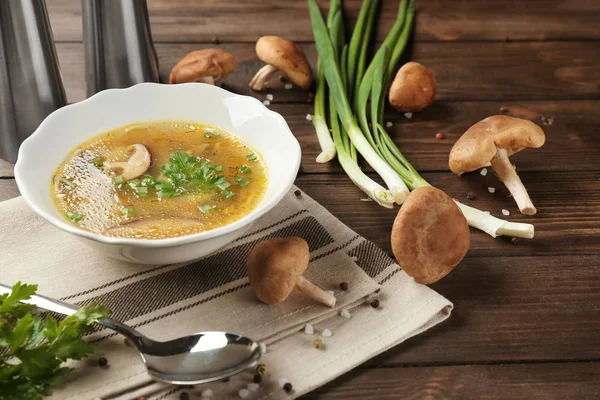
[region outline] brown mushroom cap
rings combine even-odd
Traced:
[[[308,267],[310,256],[308,243],[303,239],[296,237],[289,237],[263,241],[255,246],[249,254],[247,262],[249,281],[258,299],[268,304],[276,304],[285,300],[294,288],[299,278]]]
[[[216,80],[227,76],[235,69],[235,60],[232,54],[217,48],[210,48],[191,52],[184,57],[174,66],[169,78],[169,83],[173,84],[178,83],[195,82],[200,81],[205,77],[210,77]]]
[[[416,112],[420,111],[433,103],[436,91],[436,81],[434,76],[430,70],[421,64],[414,62],[408,62],[399,69],[391,85],[389,95],[389,103],[400,112]]]
[[[464,216],[458,207],[450,197],[442,191],[430,186],[425,186],[416,189],[411,193],[400,209],[393,225],[391,237],[391,246],[394,255],[405,272],[420,283],[429,284],[436,282],[452,271],[455,267],[464,257],[470,245],[470,236],[468,224]]]
[[[294,83],[304,89],[308,89],[312,83],[312,77],[310,65],[303,50],[295,43],[277,36],[263,36],[256,42],[256,53],[259,59],[265,63],[271,65],[279,70],[283,71],[290,79]]]
[[[452,172],[458,175],[478,169],[488,165],[497,152],[497,148],[504,148],[509,156],[525,148],[537,148],[543,145],[545,141],[545,135],[542,129],[531,121],[504,115],[496,115],[487,118],[471,126],[457,141],[451,150],[449,158],[449,166]]]

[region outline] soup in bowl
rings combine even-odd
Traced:
[[[250,97],[237,95],[211,85],[193,83],[178,85],[142,84],[130,88],[104,91],[82,102],[62,108],[50,115],[21,147],[15,171],[18,186],[25,201],[38,214],[62,230],[75,235],[87,244],[109,256],[137,263],[158,264],[188,261],[207,255],[240,237],[255,220],[277,204],[292,187],[300,162],[299,144],[280,115],[269,110],[259,101]]]

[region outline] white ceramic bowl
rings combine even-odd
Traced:
[[[233,241],[245,232],[255,220],[275,206],[292,187],[300,165],[301,153],[299,144],[282,116],[268,109],[255,98],[237,95],[215,86],[198,83],[171,85],[144,83],[125,89],[115,89],[103,91],[84,101],[61,108],[47,117],[33,134],[21,144],[15,169],[16,182],[25,201],[36,213],[57,227],[79,238],[88,245],[110,257],[137,263],[152,264],[164,264],[194,260],[213,252]],[[88,138],[131,123],[162,120],[198,122],[217,126],[240,137],[254,148],[264,158],[268,171],[268,186],[263,200],[251,213],[237,221],[216,229],[196,234],[175,238],[156,240],[107,237],[80,229],[64,219],[55,207],[51,198],[51,179],[56,168],[73,149]]]

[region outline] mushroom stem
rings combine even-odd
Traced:
[[[522,214],[529,215],[534,215],[537,211],[532,203],[527,191],[515,170],[508,157],[506,150],[502,148],[497,148],[496,155],[492,158],[491,163],[492,168],[496,173],[499,179],[503,181],[515,200]]]
[[[306,295],[319,302],[333,308],[336,303],[336,298],[310,282],[301,276],[300,276],[296,282],[295,287]]]
[[[269,75],[279,70],[271,65],[267,64],[260,69],[254,76],[250,82],[249,86],[256,91],[261,91],[263,88],[267,78],[269,77]]]

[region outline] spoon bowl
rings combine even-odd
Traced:
[[[224,379],[237,374],[256,365],[263,354],[259,344],[246,337],[229,333],[212,331],[199,333],[163,342],[152,340],[136,330],[112,318],[107,318],[97,322],[127,337],[137,348],[150,376],[159,381],[178,385],[193,384],[200,384]],[[31,304],[45,310],[68,316],[76,313],[79,309],[71,304],[39,295],[32,295],[30,299],[23,301],[23,303]],[[0,294],[10,294],[12,290],[9,286],[0,284]]]

